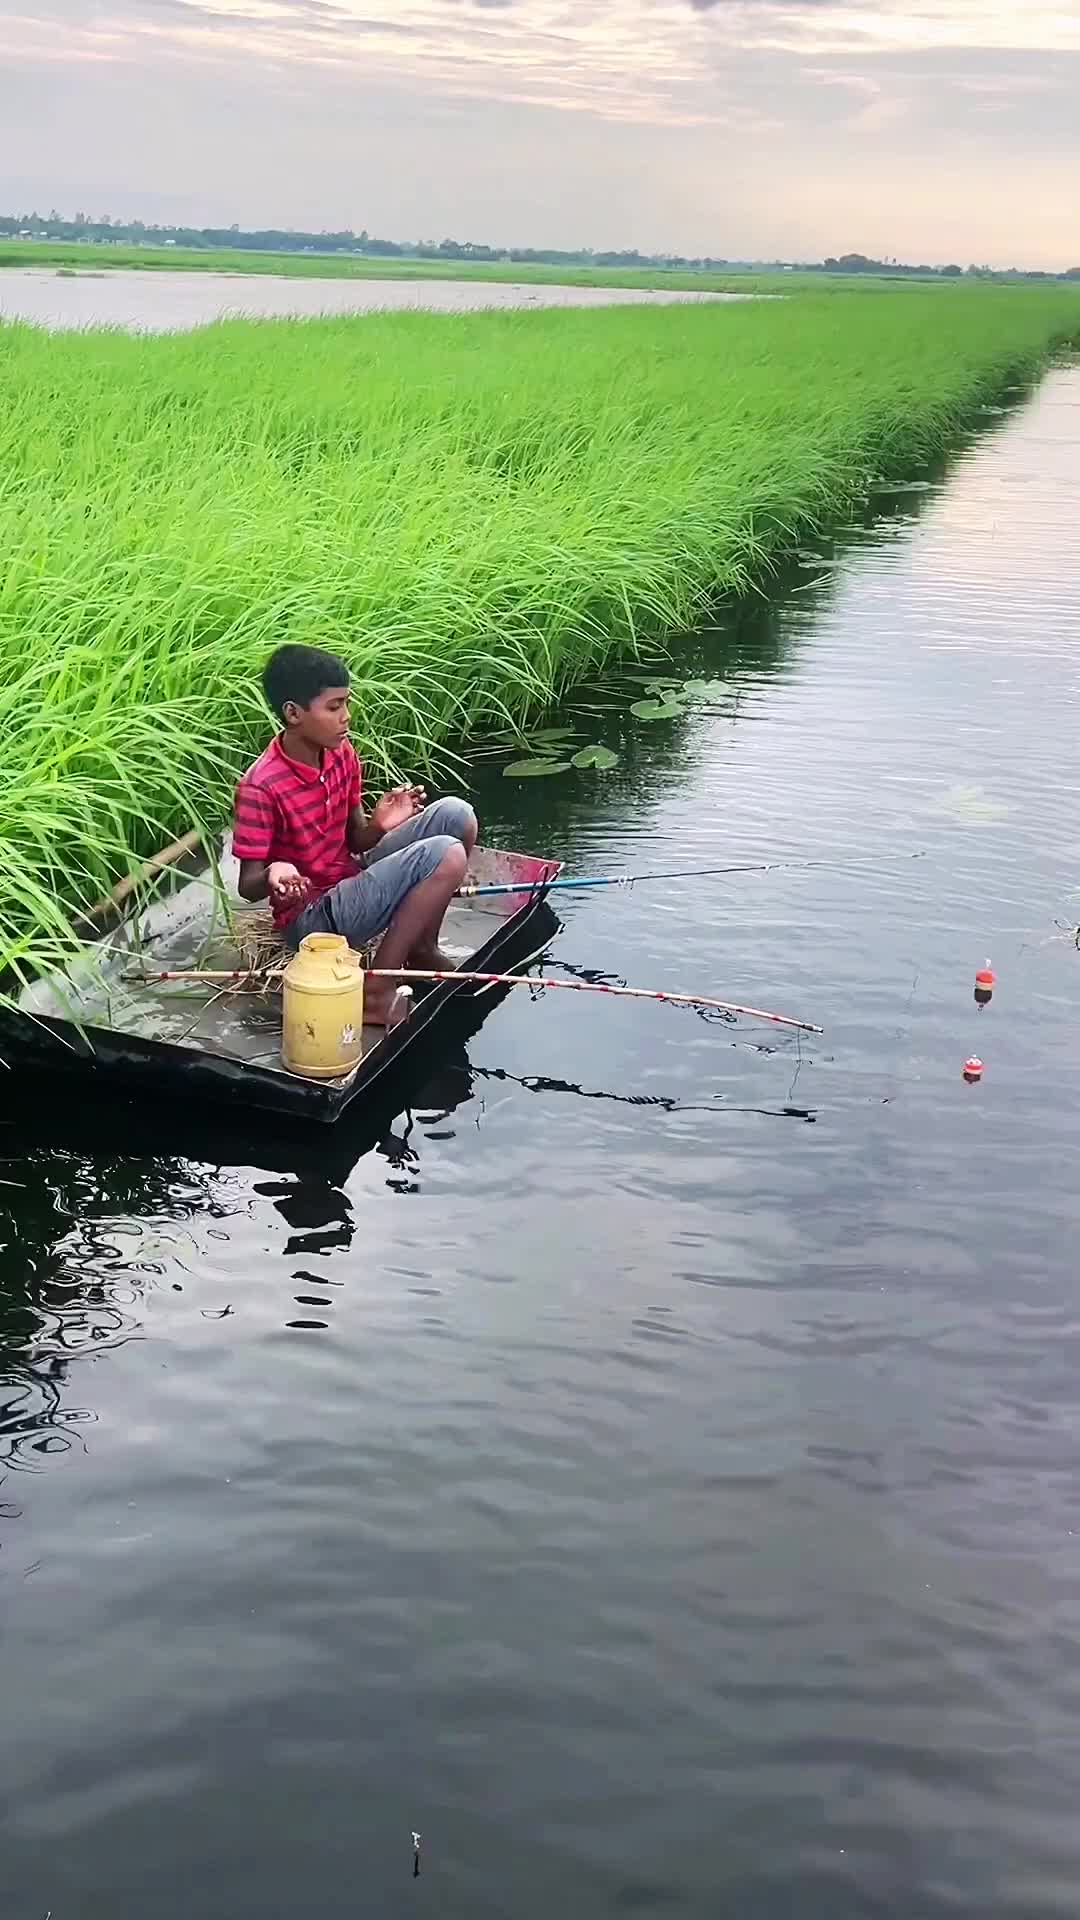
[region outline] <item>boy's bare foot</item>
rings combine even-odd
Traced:
[[[412,1008],[412,997],[409,991],[402,992],[396,982],[375,982],[365,991],[363,1020],[365,1026],[383,1027],[390,1032],[408,1018]]]
[[[437,946],[427,946],[410,952],[408,963],[410,967],[423,971],[442,972],[454,971],[459,963],[454,956]]]
[[[363,1015],[364,1026],[385,1027],[389,1024],[390,1013],[396,990],[395,982],[378,981],[365,984]]]

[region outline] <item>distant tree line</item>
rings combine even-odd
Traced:
[[[877,259],[858,253],[850,253],[835,257],[826,257],[821,270],[831,274],[855,275],[864,273],[877,276],[993,279],[1080,280],[1080,267],[1071,268],[1060,274],[1023,268],[995,269],[987,265],[970,264],[966,268],[954,262],[937,268],[926,264],[907,264],[894,259]]]
[[[501,248],[473,241],[396,241],[349,229],[312,232],[298,230],[189,227],[90,215],[78,210],[71,219],[52,207],[47,214],[35,210],[0,216],[0,238],[22,238],[76,243],[123,244],[209,250],[232,249],[258,251],[311,253],[568,267],[656,270],[711,271],[750,267],[818,271],[829,274],[940,278],[1047,279],[1080,280],[1080,266],[1059,275],[1013,268],[1002,271],[983,266],[909,264],[893,259],[876,259],[854,252],[826,258],[822,263],[732,260],[724,257],[645,254],[636,249],[602,250],[511,247]]]
[[[725,258],[643,254],[635,248],[623,250],[500,248],[472,241],[444,240],[396,241],[349,229],[313,232],[287,229],[241,229],[237,223],[226,228],[190,227],[114,219],[106,213],[95,218],[79,211],[70,219],[53,208],[46,215],[37,210],[0,216],[0,237],[108,244],[156,245],[209,250],[230,249],[456,260],[467,262],[538,264],[652,270],[659,268],[722,270],[730,264]]]

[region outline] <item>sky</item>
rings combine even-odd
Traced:
[[[315,0],[0,0],[0,212],[39,207],[169,222],[367,229],[394,238],[471,239],[500,244],[613,247],[758,259],[812,259],[849,250],[913,260],[1059,268],[1080,264],[1080,0],[879,0]]]

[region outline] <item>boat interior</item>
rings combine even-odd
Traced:
[[[172,875],[157,898],[83,951],[63,975],[53,974],[29,984],[18,997],[21,1012],[138,1037],[287,1074],[281,1063],[281,974],[260,982],[205,980],[162,981],[139,977],[143,973],[244,971],[285,957],[273,944],[267,907],[251,909],[237,893],[238,866],[226,838],[213,861],[206,860],[193,872]],[[440,944],[463,967],[498,926],[534,898],[528,890],[556,871],[554,865],[526,856],[477,847],[467,880],[478,885],[522,885],[522,890],[489,898],[463,898],[455,902],[444,921]],[[364,1058],[385,1039],[383,1027],[364,1027]]]

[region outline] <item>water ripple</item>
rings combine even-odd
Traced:
[[[1080,596],[1080,370],[1062,369],[924,492],[891,503],[776,602],[726,610],[679,651],[679,671],[724,678],[731,695],[655,738],[613,687],[599,727],[623,755],[617,775],[526,792],[494,776],[479,792],[492,840],[559,850],[578,872],[815,859],[825,866],[569,897],[554,960],[570,970],[772,1003],[823,1022],[820,1041],[569,995],[513,996],[373,1144],[361,1126],[283,1147],[246,1138],[236,1116],[181,1156],[143,1134],[111,1146],[102,1112],[57,1114],[48,1141],[0,1126],[3,1291],[0,1295],[0,1575],[8,1639],[3,1793],[6,1913],[187,1920],[193,1890],[209,1920],[332,1911],[360,1884],[364,1911],[394,1913],[418,1895],[452,1916],[649,1913],[1067,1920],[1076,1904],[1080,1776],[1080,1508],[1074,1442],[1080,1319],[1070,1255],[1080,1217],[1080,956],[1062,929],[1075,925]],[[972,978],[989,953],[999,988],[979,1013]],[[412,1881],[412,1829],[424,1833],[424,1875]],[[987,1072],[969,1087],[960,1068],[977,1048]]]

